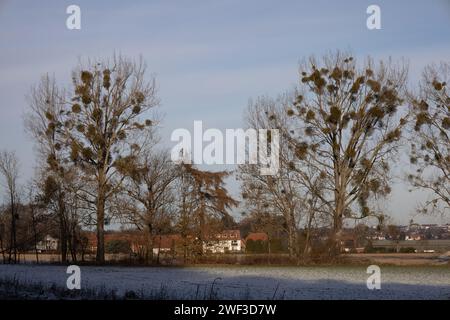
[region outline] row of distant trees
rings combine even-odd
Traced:
[[[450,212],[450,155],[449,151],[450,109],[447,81],[450,75],[449,63],[427,67],[419,84],[413,91],[407,88],[407,65],[390,61],[375,62],[371,58],[359,64],[349,55],[338,52],[319,59],[311,58],[301,65],[299,87],[276,98],[260,97],[248,106],[246,120],[250,128],[278,129],[281,133],[280,170],[276,176],[263,176],[255,165],[242,165],[237,169],[245,211],[255,221],[254,228],[269,234],[282,232],[287,235],[290,255],[298,259],[307,257],[311,251],[309,231],[318,226],[331,226],[328,254],[333,257],[340,253],[340,237],[346,220],[377,218],[381,225],[386,217],[377,208],[377,201],[390,194],[391,168],[400,161],[401,151],[409,150],[411,163],[408,179],[414,187],[432,190],[433,199],[424,204],[424,210]],[[2,151],[0,158],[0,171],[8,200],[3,207],[0,225],[0,246],[7,261],[16,261],[18,246],[17,237],[18,223],[27,211],[33,236],[37,239],[39,222],[51,223],[58,229],[62,262],[76,258],[80,232],[84,228],[95,228],[97,239],[96,261],[105,262],[104,226],[114,221],[137,228],[147,235],[147,260],[152,261],[153,235],[176,231],[186,238],[192,236],[200,242],[215,230],[234,226],[229,210],[239,204],[225,189],[224,180],[231,173],[205,171],[186,163],[171,163],[167,150],[160,146],[157,132],[160,120],[155,109],[159,104],[155,79],[145,77],[145,66],[142,61],[134,62],[121,57],[103,61],[90,61],[77,67],[72,74],[72,85],[66,88],[59,86],[55,80],[45,75],[29,96],[30,107],[25,117],[25,128],[33,138],[37,146],[36,178],[28,184],[26,193],[18,184],[19,169],[18,160],[13,152]],[[401,148],[408,142],[409,148]]]

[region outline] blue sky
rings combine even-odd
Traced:
[[[242,0],[204,1],[0,1],[0,149],[15,149],[22,162],[22,177],[24,181],[32,176],[34,163],[33,144],[23,131],[22,116],[27,107],[26,94],[44,73],[54,74],[61,83],[70,81],[70,72],[80,58],[93,57],[110,57],[114,52],[133,57],[143,56],[150,72],[156,74],[162,103],[160,111],[165,115],[162,130],[163,139],[168,141],[172,130],[182,127],[192,129],[194,120],[203,120],[205,126],[221,129],[243,127],[242,117],[249,99],[262,95],[275,95],[293,87],[297,80],[297,71],[299,60],[312,54],[320,55],[335,49],[352,50],[357,58],[371,55],[377,58],[406,58],[410,63],[410,80],[415,81],[426,64],[450,59],[450,0],[414,1],[368,1],[362,0],[320,1],[246,1]],[[386,205],[398,222],[408,222],[417,202],[426,196],[420,193],[408,193],[406,184],[396,183],[393,196]],[[375,3],[381,7],[382,29],[370,31],[366,27],[366,7]],[[67,17],[66,7],[72,4],[80,5],[82,17],[82,30],[68,30],[65,25]],[[238,192],[235,184],[231,183],[234,193]]]

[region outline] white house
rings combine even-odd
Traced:
[[[53,236],[48,235],[47,234],[43,240],[38,242],[36,246],[37,250],[44,251],[56,251],[58,248],[58,239],[51,237]]]
[[[243,250],[244,245],[239,230],[224,230],[223,232],[216,234],[208,239],[203,241],[203,252],[208,253],[218,253],[235,252],[239,252]]]

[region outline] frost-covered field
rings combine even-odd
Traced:
[[[336,267],[257,267],[245,266],[170,268],[102,267],[86,266],[81,268],[81,289],[113,291],[118,298],[131,292],[141,298],[198,299],[312,299],[450,299],[450,267],[381,267],[381,290],[369,290],[366,285],[367,275],[365,267],[354,266]],[[62,266],[15,265],[0,265],[0,280],[13,279],[23,284],[40,284],[44,288],[56,287],[65,288],[67,279],[66,268]]]

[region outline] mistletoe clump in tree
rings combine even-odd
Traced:
[[[70,155],[71,159],[81,170],[94,191],[91,198],[95,211],[95,217],[97,232],[97,262],[104,262],[104,231],[106,206],[111,197],[120,190],[124,178],[121,174],[126,166],[131,165],[140,152],[145,141],[146,129],[152,125],[152,120],[145,118],[147,110],[155,107],[159,102],[156,96],[156,88],[154,79],[149,82],[144,79],[145,67],[142,62],[136,64],[120,57],[113,59],[112,63],[100,63],[90,64],[85,68],[81,67],[79,71],[74,72],[73,80],[74,90],[71,102],[67,104],[67,118],[63,125],[71,151]]]
[[[340,252],[340,237],[345,219],[358,219],[380,215],[373,207],[371,200],[390,193],[389,178],[390,161],[399,144],[403,128],[408,121],[400,116],[398,110],[403,101],[402,97],[407,71],[403,65],[397,66],[390,62],[381,61],[376,64],[370,59],[359,66],[355,59],[338,52],[324,57],[321,61],[312,58],[302,66],[300,84],[293,106],[286,107],[286,113],[291,118],[288,124],[278,126],[284,138],[295,155],[295,160],[290,163],[291,170],[297,171],[304,181],[316,181],[308,187],[325,208],[332,226],[330,255],[335,256]],[[277,118],[274,114],[272,121],[277,124]],[[321,187],[317,188],[317,182]]]
[[[70,211],[76,211],[75,205],[76,201],[78,170],[70,163],[68,155],[70,151],[66,146],[66,137],[62,127],[67,116],[65,112],[65,102],[64,91],[58,88],[55,80],[46,75],[41,80],[39,84],[32,89],[29,99],[30,108],[25,117],[25,126],[27,131],[35,140],[39,164],[36,183],[39,191],[38,204],[45,209],[58,225],[59,233],[61,259],[63,263],[67,262],[68,250],[72,251],[72,256],[76,258],[71,241],[68,241],[74,236],[70,234],[70,225],[75,223],[77,219],[69,214]]]
[[[425,69],[420,86],[420,93],[418,97],[411,96],[411,102],[414,118],[412,123],[414,127],[413,136],[411,147],[411,163],[418,169],[408,176],[410,181],[414,187],[421,188],[431,191],[431,199],[427,200],[421,209],[423,213],[433,212],[450,213],[450,100],[448,82],[450,79],[450,65],[447,63],[442,63],[438,66],[430,66]]]
[[[56,169],[63,163],[75,169],[81,184],[80,190],[77,191],[85,203],[84,207],[91,212],[89,222],[96,224],[97,240],[97,253],[96,260],[101,263],[105,262],[104,249],[104,228],[107,220],[108,206],[112,197],[120,191],[126,176],[122,173],[131,171],[136,159],[148,141],[153,123],[148,117],[148,111],[158,105],[159,101],[156,95],[156,87],[154,79],[146,80],[144,76],[146,68],[142,61],[136,63],[121,57],[115,57],[110,61],[89,62],[85,65],[81,64],[72,74],[73,88],[66,90],[51,90],[53,96],[48,110],[37,114],[44,116],[45,126],[44,135],[47,143],[54,141],[53,145],[47,147],[48,165]],[[65,157],[55,159],[54,154]],[[43,90],[48,90],[49,86],[42,86]],[[46,97],[45,91],[41,96]]]

